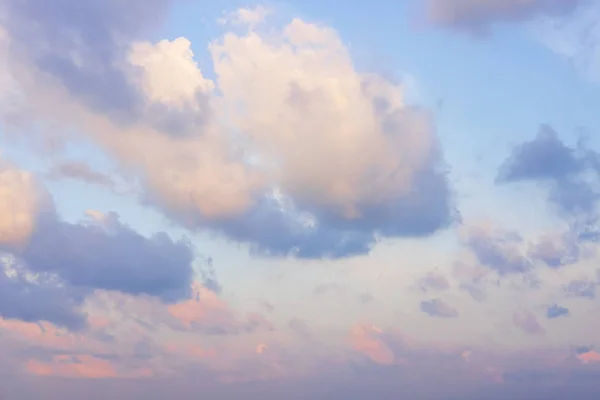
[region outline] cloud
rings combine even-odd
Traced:
[[[600,353],[590,349],[590,350],[577,354],[577,358],[583,363],[585,364],[596,363],[600,362]]]
[[[114,180],[108,175],[94,170],[86,162],[63,162],[52,167],[48,174],[49,177],[53,179],[67,178],[82,181],[89,184],[94,184],[111,188],[115,186]]]
[[[173,317],[180,322],[184,329],[213,335],[236,334],[243,332],[251,332],[257,329],[264,328],[271,330],[273,329],[272,325],[260,314],[253,313],[248,315],[246,319],[241,319],[236,316],[227,303],[218,298],[217,294],[208,288],[198,285],[194,285],[194,292],[191,298],[179,303],[173,304],[168,306],[168,313]]]
[[[478,285],[474,283],[467,282],[460,285],[460,289],[465,291],[475,300],[479,302],[480,302],[484,301],[487,297],[487,295],[485,289],[479,285]]]
[[[308,339],[312,337],[310,329],[308,325],[304,320],[296,318],[291,318],[288,323],[288,327],[296,334],[301,337],[305,339]]]
[[[572,280],[566,285],[564,289],[568,296],[575,297],[579,297],[592,299],[595,298],[596,283],[592,281],[586,280]]]
[[[3,160],[0,160],[0,247],[18,248],[26,243],[32,233],[40,206],[41,195],[39,186],[36,183],[34,178],[30,173],[18,169]]]
[[[436,272],[431,272],[426,275],[420,278],[417,283],[422,290],[425,291],[431,290],[436,291],[442,291],[446,290],[450,288],[450,283],[447,277]]]
[[[386,343],[378,337],[384,333],[380,329],[374,326],[367,326],[357,325],[351,330],[350,339],[351,344],[354,350],[363,354],[377,364],[390,365],[394,363],[395,359],[394,353]]]
[[[528,253],[529,258],[535,261],[542,262],[550,268],[557,268],[577,262],[582,257],[577,235],[573,232],[568,232],[560,235],[546,235],[539,240],[536,244],[532,245]]]
[[[145,188],[145,200],[190,229],[210,229],[236,241],[248,244],[252,251],[266,255],[308,258],[337,258],[367,253],[380,237],[418,237],[430,235],[450,225],[458,218],[431,116],[427,111],[405,103],[402,86],[377,74],[358,72],[337,32],[328,27],[294,19],[282,29],[271,29],[261,34],[251,30],[242,36],[230,32],[209,44],[216,77],[215,81],[205,78],[194,60],[190,42],[184,38],[153,43],[140,40],[147,27],[156,24],[167,1],[154,0],[143,7],[138,2],[128,3],[127,16],[142,7],[144,12],[133,22],[117,13],[126,7],[111,1],[89,27],[86,23],[99,8],[97,1],[87,0],[72,21],[59,12],[63,3],[45,15],[28,3],[9,2],[6,11],[11,17],[6,29],[11,47],[27,49],[11,56],[9,71],[38,118],[76,127],[119,161],[127,171],[135,172]],[[32,25],[40,26],[39,31],[29,31]],[[94,48],[98,53],[86,57]]]
[[[522,181],[540,182],[545,183],[549,186],[549,201],[557,205],[560,211],[569,215],[578,214],[589,214],[594,211],[598,199],[598,195],[592,182],[585,178],[584,173],[589,172],[596,174],[600,171],[599,157],[598,153],[586,147],[585,143],[582,139],[576,148],[566,146],[551,127],[543,125],[534,139],[515,147],[508,158],[501,167],[497,179],[497,183],[508,183]]]
[[[76,290],[64,285],[60,281],[44,275],[39,276],[35,279],[31,278],[23,267],[12,265],[5,257],[0,273],[0,317],[7,319],[15,319],[30,322],[48,321],[59,326],[63,326],[73,330],[79,330],[85,327],[87,315],[80,310],[84,299],[85,292]]]
[[[558,235],[547,235],[530,249],[529,255],[533,261],[540,261],[553,268],[575,263],[581,259],[583,244],[597,242],[600,237],[598,233],[598,202],[600,195],[598,188],[600,181],[600,156],[598,152],[589,148],[585,139],[581,137],[575,147],[565,145],[551,127],[543,125],[535,138],[516,146],[500,168],[497,178],[497,183],[502,184],[521,182],[539,183],[546,189],[549,203],[553,205],[559,214],[569,225],[568,231]]]
[[[563,307],[556,304],[552,304],[552,305],[548,307],[547,312],[546,314],[548,319],[552,319],[557,318],[563,316],[568,316],[570,312],[568,308]]]
[[[579,7],[574,14],[565,16],[555,15],[537,19],[533,21],[531,28],[534,36],[537,40],[566,61],[584,77],[596,83],[600,82],[600,27],[597,23],[600,11],[599,3],[592,1],[586,1],[583,7]]]
[[[335,283],[327,283],[325,284],[321,284],[314,288],[313,293],[315,295],[321,296],[324,295],[331,293],[339,293],[343,292],[344,288],[340,285]]]
[[[234,11],[227,13],[217,21],[224,26],[228,24],[236,26],[246,26],[252,29],[265,21],[267,17],[273,13],[273,10],[263,5],[258,5],[253,8],[240,8]]]
[[[540,335],[545,333],[545,329],[541,326],[537,319],[535,315],[529,312],[521,310],[513,314],[513,324],[524,332],[528,334],[535,335]]]
[[[217,294],[221,293],[222,289],[222,285],[218,279],[214,265],[213,259],[210,257],[204,259],[203,267],[200,271],[200,275],[202,279],[202,283],[204,287],[213,292]]]
[[[28,244],[18,256],[27,265],[28,269],[34,272],[55,274],[70,285],[84,288],[113,290],[136,295],[145,294],[159,297],[166,301],[173,301],[187,297],[193,274],[191,265],[194,258],[194,252],[186,241],[175,242],[165,233],[158,233],[148,239],[121,223],[117,214],[112,213],[107,215],[104,223],[70,223],[58,220],[56,216],[48,215],[41,218],[31,236]]]
[[[577,149],[568,147],[559,138],[557,132],[547,125],[542,125],[536,137],[532,140],[516,146],[509,157],[502,166],[497,179],[502,183],[529,180],[562,180],[578,174],[587,167],[587,160],[578,155]]]
[[[52,360],[48,362],[41,362],[37,360],[30,360],[26,366],[28,372],[34,375],[43,376],[51,376],[71,378],[101,379],[114,378],[124,378],[147,377],[152,375],[152,371],[145,369],[122,372],[117,370],[111,361],[99,358],[86,354],[79,355],[59,355],[52,357]]]
[[[464,237],[464,241],[469,249],[475,256],[478,262],[483,266],[495,271],[501,276],[511,274],[522,274],[530,272],[533,266],[528,258],[523,253],[522,248],[523,238],[516,232],[503,230],[494,226],[489,223],[479,223],[466,227]]]
[[[458,30],[478,35],[488,34],[492,26],[498,23],[520,22],[532,19],[540,15],[562,15],[571,13],[587,1],[585,0],[483,0],[426,0],[429,19],[434,23],[445,28]]]
[[[74,223],[62,221],[54,209],[50,195],[37,183],[31,174],[4,163],[0,172],[0,211],[3,215],[0,219],[0,289],[0,317],[32,322],[47,321],[76,330],[81,329],[86,325],[86,315],[82,308],[85,299],[96,290],[101,289],[137,295],[148,295],[157,297],[167,302],[188,298],[193,277],[192,263],[195,257],[194,251],[186,241],[175,242],[166,233],[158,233],[148,239],[120,222],[118,215],[114,213],[107,214],[91,213],[93,220]]]
[[[427,300],[420,303],[420,310],[425,313],[433,317],[452,318],[457,318],[459,315],[457,310],[448,304],[444,301],[438,298],[438,299]]]
[[[369,293],[363,293],[357,296],[358,301],[362,304],[366,304],[375,300],[374,296]]]
[[[83,0],[75,7],[67,0],[60,0],[51,4],[37,0],[5,0],[0,7],[0,23],[7,33],[12,43],[10,57],[35,67],[49,79],[87,106],[111,116],[120,121],[129,121],[136,116],[143,98],[141,92],[129,82],[123,71],[123,56],[127,49],[127,43],[147,34],[162,21],[172,3],[172,0],[135,0],[124,3],[118,0]]]

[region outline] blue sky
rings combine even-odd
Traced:
[[[562,392],[587,400],[600,388],[588,378],[600,375],[596,288],[600,281],[598,265],[598,207],[600,188],[600,144],[596,105],[600,104],[598,8],[592,1],[527,0],[413,0],[402,2],[218,2],[163,0],[89,0],[76,7],[67,2],[0,0],[0,169],[0,347],[9,398],[30,398],[46,390],[68,399],[105,381],[111,399],[165,392],[185,399],[200,391],[219,398],[273,398],[292,391],[303,398],[358,399],[365,393],[383,399],[410,396],[436,399],[563,398]]]

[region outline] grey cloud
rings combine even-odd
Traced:
[[[323,295],[334,292],[335,293],[339,293],[343,291],[343,287],[338,284],[334,283],[326,283],[328,284],[323,284],[319,285],[313,290],[313,294],[318,295]]]
[[[452,318],[457,318],[459,315],[457,310],[448,304],[444,301],[440,299],[433,299],[420,302],[420,310],[425,313],[433,317]]]
[[[551,268],[557,268],[577,262],[580,258],[581,252],[578,243],[578,239],[571,231],[553,240],[549,238],[543,238],[529,250],[528,255],[532,260],[544,263],[546,265]]]
[[[131,65],[128,58],[131,44],[136,41],[154,38],[154,29],[161,26],[173,5],[183,0],[79,0],[75,2],[68,0],[4,0],[0,5],[0,22],[11,40],[11,60],[16,62],[11,69],[19,78],[21,65],[34,66],[34,74],[38,79],[51,80],[88,107],[107,116],[115,123],[125,125],[143,118],[152,126],[165,133],[175,136],[191,134],[192,129],[203,124],[207,118],[208,102],[205,96],[199,93],[196,99],[200,112],[194,107],[174,109],[164,104],[150,103],[144,93],[131,82],[130,76],[138,76],[140,71]]]
[[[546,263],[550,267],[555,268],[577,262],[581,256],[580,246],[583,242],[598,241],[600,237],[598,226],[598,202],[600,198],[600,153],[588,148],[582,137],[575,148],[566,146],[560,139],[555,131],[548,126],[542,126],[535,138],[514,148],[508,158],[500,168],[496,183],[503,184],[524,181],[543,184],[548,190],[548,201],[557,208],[558,215],[566,219],[570,226],[569,230],[558,240],[553,242],[543,241],[536,245],[530,252],[532,259]]]
[[[222,286],[217,276],[215,271],[213,259],[211,257],[207,257],[203,259],[203,266],[200,270],[200,275],[202,279],[203,285],[208,289],[218,294],[222,293]]]
[[[363,293],[358,296],[358,301],[362,304],[366,304],[373,301],[374,299],[373,295],[372,295],[369,293]]]
[[[288,327],[296,334],[301,337],[305,339],[311,338],[311,334],[310,329],[304,320],[303,320],[296,318],[292,318],[288,323]]]
[[[48,175],[52,179],[68,178],[82,181],[90,184],[94,184],[113,188],[116,184],[110,176],[92,169],[86,162],[65,162],[53,166]]]
[[[277,200],[267,196],[262,197],[252,209],[243,215],[213,220],[204,220],[190,211],[179,213],[168,213],[171,217],[183,222],[193,229],[207,226],[233,240],[249,244],[252,253],[269,256],[290,256],[307,259],[322,258],[336,259],[369,253],[372,247],[376,244],[378,236],[391,237],[426,237],[449,226],[459,220],[460,216],[454,205],[453,195],[448,185],[446,174],[433,160],[428,167],[414,177],[415,186],[408,196],[394,199],[385,204],[363,205],[359,208],[360,218],[346,219],[327,209],[298,205],[297,214],[283,209]],[[316,224],[308,225],[298,217],[303,213],[313,214]],[[162,206],[159,197],[148,192],[148,202]]]
[[[194,258],[194,253],[187,242],[174,242],[166,233],[158,233],[150,238],[146,238],[120,222],[116,214],[111,214],[100,224],[74,224],[61,221],[53,215],[45,215],[39,222],[25,250],[19,255],[30,271],[34,272],[55,274],[72,286],[94,289],[103,289],[138,295],[145,294],[159,297],[165,301],[174,301],[188,297],[193,275],[191,264]]]
[[[86,291],[78,290],[65,285],[59,280],[49,278],[42,275],[33,281],[26,278],[26,271],[20,266],[8,276],[0,261],[0,316],[6,319],[15,319],[30,322],[48,321],[56,325],[66,327],[72,330],[79,330],[86,326],[87,315],[80,311],[80,307],[85,297]]]
[[[510,156],[500,168],[497,180],[502,183],[529,180],[560,180],[571,177],[583,171],[587,165],[587,161],[579,155],[577,149],[566,146],[559,138],[557,132],[547,125],[542,125],[536,137],[532,140],[515,147]]]
[[[544,334],[545,332],[544,328],[540,324],[537,319],[535,315],[529,312],[524,311],[520,311],[513,314],[513,324],[527,334],[536,335]]]
[[[558,207],[559,211],[567,215],[588,215],[594,212],[600,195],[596,189],[599,170],[598,153],[587,148],[581,139],[577,147],[568,147],[560,139],[555,131],[547,125],[543,125],[535,138],[514,148],[510,155],[500,168],[497,179],[497,183],[508,183],[522,181],[540,182],[549,185],[549,200]],[[590,171],[594,176],[591,180],[584,175]]]
[[[484,301],[487,297],[487,294],[484,288],[480,285],[472,283],[467,282],[460,285],[460,289],[465,291],[476,301],[480,302]]]
[[[494,24],[499,23],[520,22],[528,20],[541,15],[563,15],[572,13],[576,8],[587,2],[587,0],[533,0],[529,1],[515,0],[427,0],[428,16],[433,23],[445,28],[466,32],[477,35],[486,35]]]
[[[467,245],[476,257],[480,264],[489,268],[495,271],[500,275],[528,273],[533,267],[529,259],[523,255],[519,247],[522,242],[522,238],[515,232],[505,232],[497,230],[490,233],[474,229],[469,234],[467,240]]]
[[[128,120],[139,111],[138,107],[142,96],[130,85],[123,72],[127,44],[148,34],[150,29],[159,25],[167,14],[172,0],[132,0],[124,2],[119,0],[82,0],[75,2],[68,0],[58,0],[50,2],[42,0],[6,0],[1,4],[5,17],[2,22],[13,43],[14,56],[24,59],[55,79],[70,92],[89,106],[123,121]]]
[[[546,314],[548,319],[552,319],[560,317],[569,315],[569,309],[558,305],[556,304],[552,304],[552,305],[548,307],[547,312]]]
[[[448,278],[436,272],[431,272],[426,275],[418,280],[418,284],[423,291],[433,290],[436,291],[442,291],[446,290],[450,288],[450,283]]]
[[[568,296],[573,297],[579,297],[592,299],[595,298],[596,283],[592,281],[586,280],[573,280],[566,285],[564,289]]]

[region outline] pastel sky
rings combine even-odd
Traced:
[[[234,0],[0,0],[0,399],[263,399],[596,400],[600,391],[600,253],[600,3],[593,0],[529,0],[277,1],[256,4]]]

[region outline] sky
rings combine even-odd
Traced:
[[[600,4],[592,0],[420,0],[356,2],[297,0],[252,3],[235,0],[0,0],[0,400],[33,399],[42,396],[65,399],[324,399],[529,400],[596,399],[600,389],[600,304],[595,292],[600,283],[600,53]]]

